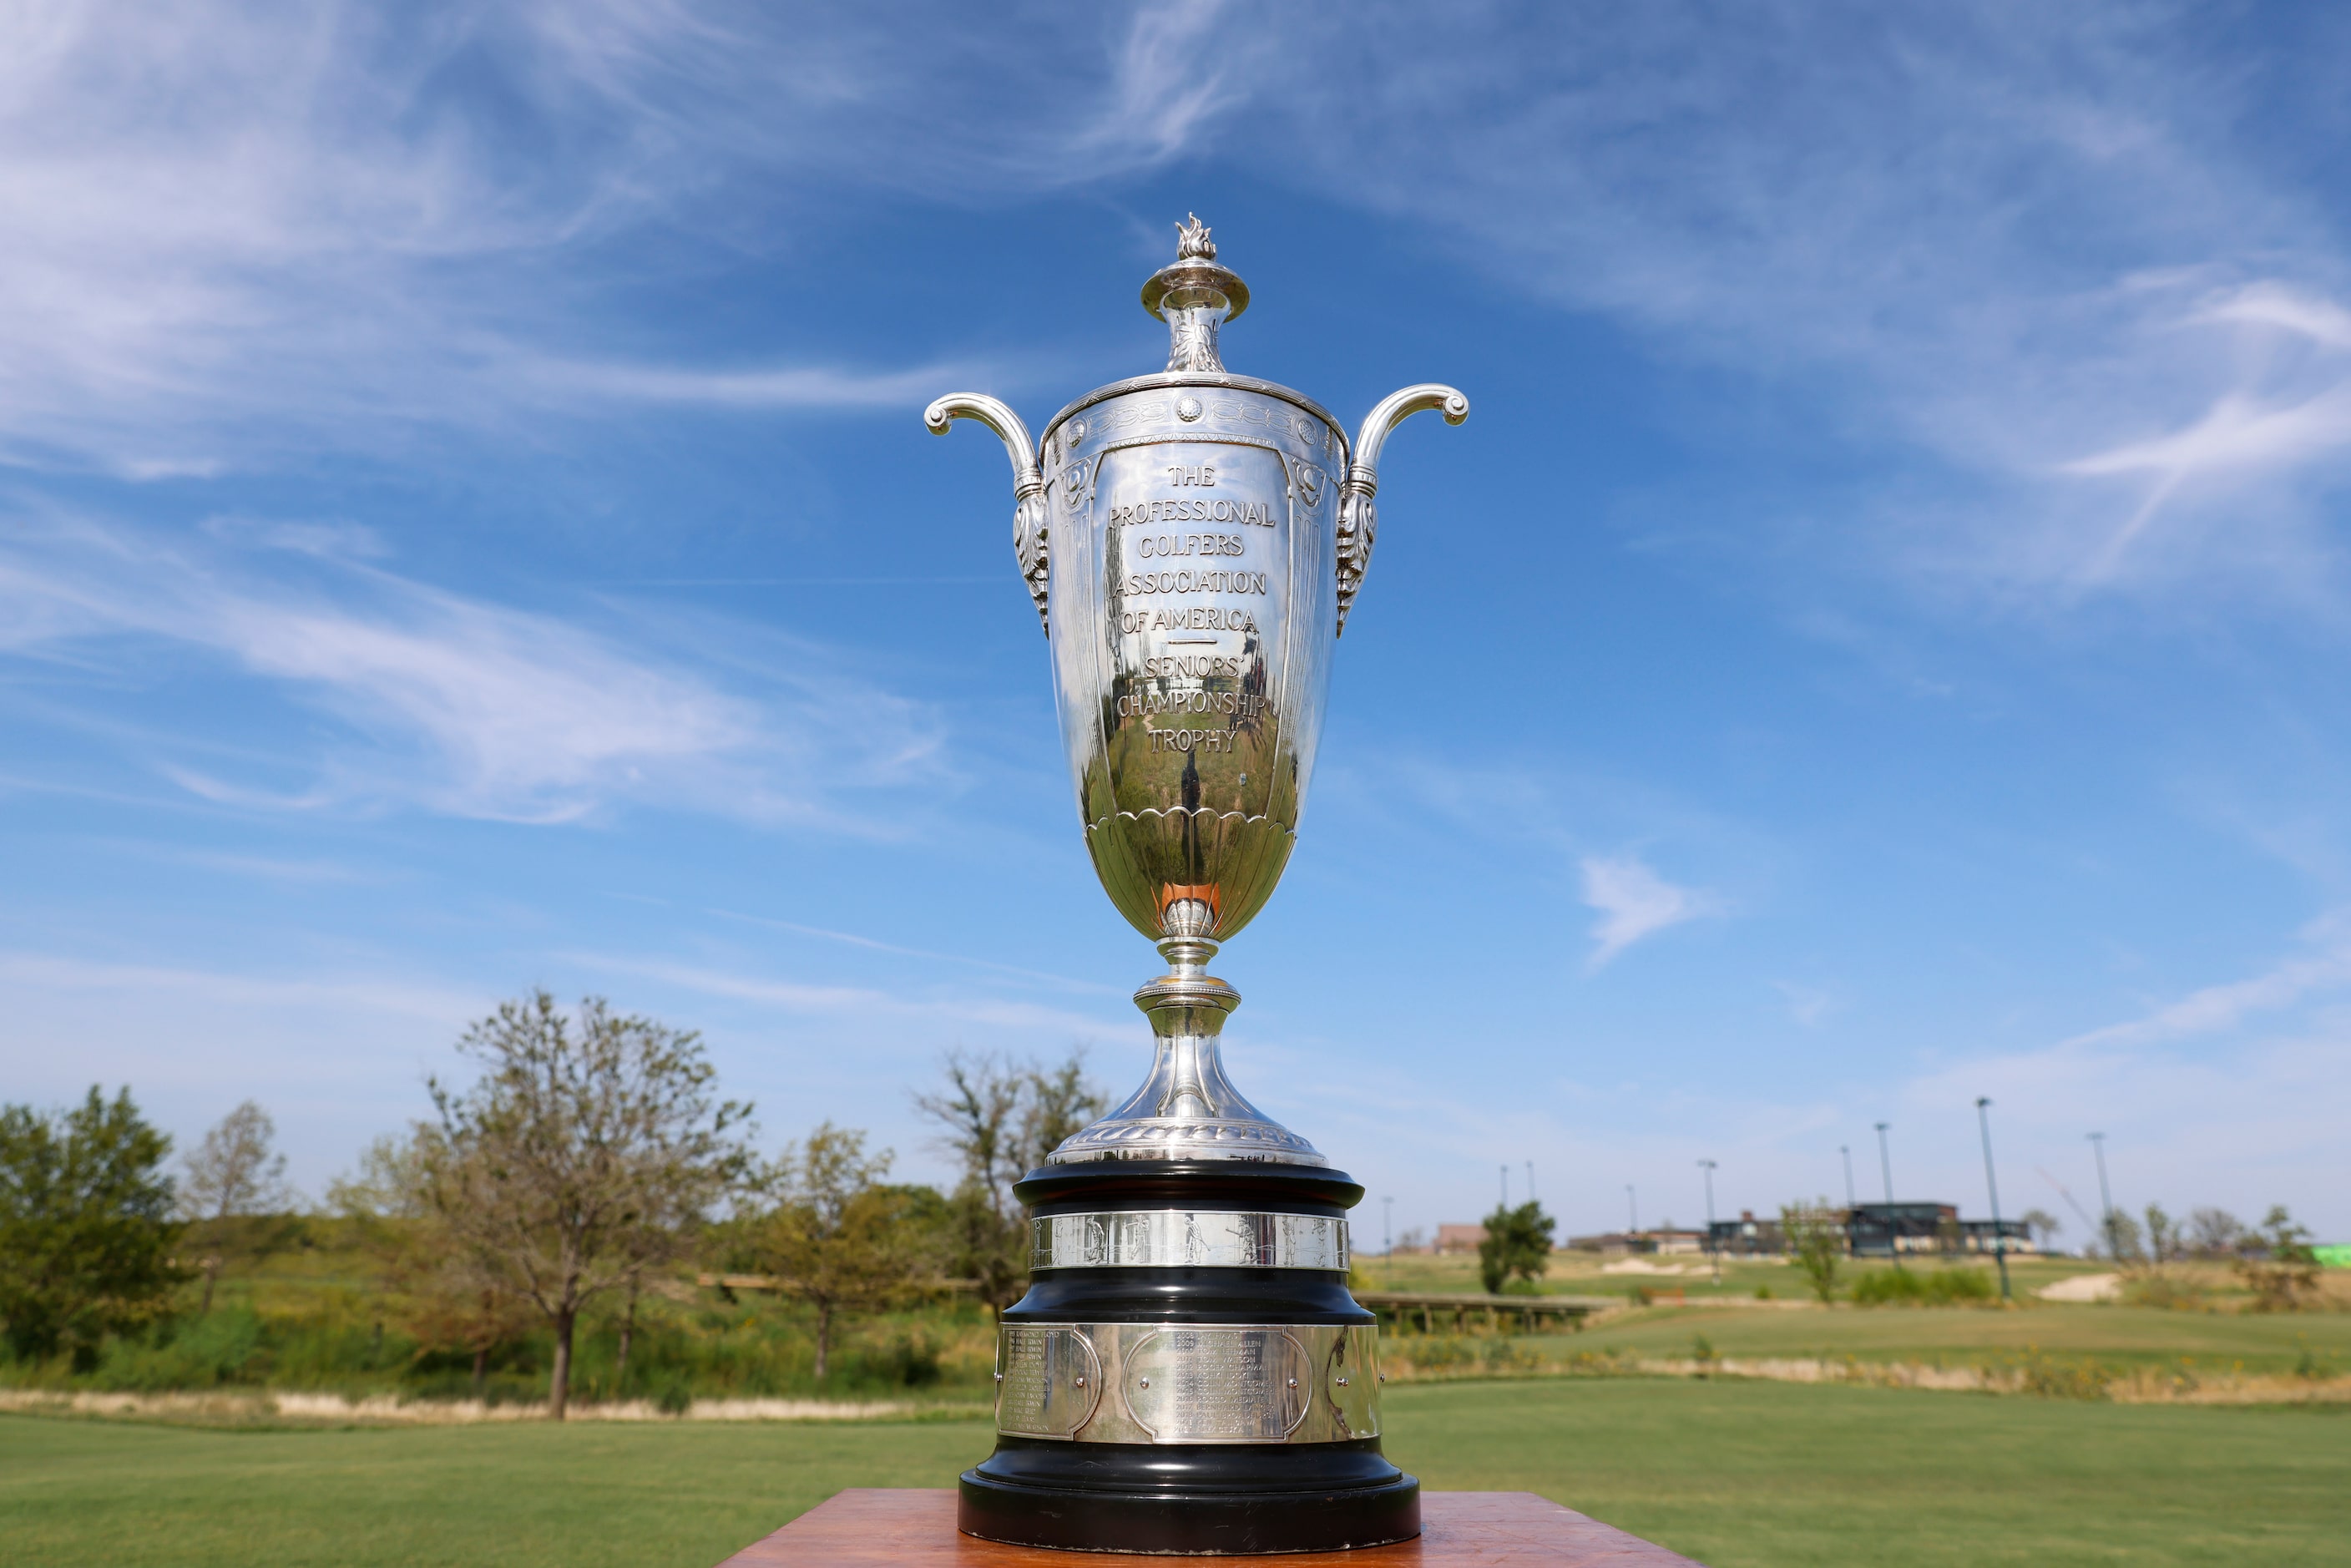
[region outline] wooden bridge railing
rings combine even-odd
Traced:
[[[1499,1332],[1505,1321],[1515,1320],[1524,1332],[1533,1332],[1541,1320],[1573,1323],[1596,1312],[1625,1306],[1622,1298],[1556,1295],[1493,1295],[1357,1291],[1353,1293],[1359,1303],[1401,1331],[1416,1326],[1423,1332],[1433,1332],[1444,1325],[1458,1333],[1479,1322],[1489,1331]]]

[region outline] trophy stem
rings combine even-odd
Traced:
[[[1049,1165],[1068,1165],[1104,1159],[1242,1159],[1309,1166],[1329,1164],[1308,1141],[1272,1120],[1250,1103],[1231,1082],[1221,1061],[1219,1038],[1224,1023],[1241,999],[1238,992],[1206,969],[1219,946],[1203,934],[1209,927],[1207,904],[1182,899],[1168,905],[1166,927],[1176,933],[1156,944],[1169,972],[1138,988],[1134,1000],[1150,1019],[1155,1040],[1154,1063],[1143,1085],[1103,1118],[1072,1135],[1049,1156]]]

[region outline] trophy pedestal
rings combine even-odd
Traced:
[[[966,1534],[1022,1545],[1101,1552],[1249,1554],[1344,1550],[1406,1540],[1420,1533],[1419,1485],[1380,1453],[1374,1319],[1348,1294],[1341,1226],[1363,1188],[1329,1167],[1244,1162],[1108,1159],[1033,1172],[1017,1192],[1034,1211],[1040,1251],[1029,1294],[1004,1313],[999,1331],[998,1449],[961,1479],[958,1525]]]

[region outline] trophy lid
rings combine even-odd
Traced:
[[[1270,381],[1232,373],[1221,362],[1218,335],[1221,324],[1242,314],[1250,301],[1249,290],[1239,276],[1216,260],[1217,251],[1209,228],[1192,214],[1178,225],[1178,259],[1153,274],[1141,289],[1144,308],[1169,326],[1170,351],[1165,370],[1100,386],[1061,408],[1044,426],[1040,446],[1050,446],[1058,429],[1074,414],[1105,400],[1144,390],[1169,387],[1221,387],[1277,397],[1305,412],[1329,428],[1332,449],[1343,462],[1350,453],[1347,432],[1327,410],[1297,391]]]
[[[1249,291],[1239,276],[1216,262],[1217,250],[1208,227],[1194,214],[1187,214],[1188,223],[1178,225],[1178,260],[1156,272],[1142,286],[1141,303],[1155,317],[1168,320],[1168,311],[1225,306],[1221,319],[1238,319],[1249,303]]]

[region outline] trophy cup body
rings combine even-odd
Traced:
[[[1054,1151],[1016,1190],[1032,1215],[1032,1288],[999,1323],[996,1452],[962,1479],[960,1524],[967,1533],[1037,1546],[1155,1552],[1295,1552],[1379,1544],[1418,1533],[1417,1483],[1380,1455],[1376,1322],[1348,1293],[1345,1215],[1364,1189],[1238,1094],[1221,1064],[1217,1036],[1239,996],[1206,965],[1266,904],[1289,861],[1312,770],[1333,650],[1372,551],[1378,454],[1390,429],[1420,408],[1466,418],[1467,400],[1442,385],[1408,387],[1376,406],[1356,437],[1299,392],[1224,370],[1217,336],[1249,298],[1196,219],[1182,230],[1178,259],[1145,284],[1143,301],[1172,331],[1168,370],[1097,389],[1049,421],[1036,447],[1008,407],[977,394],[941,398],[925,415],[934,432],[970,417],[1001,435],[1015,467],[1015,555],[1050,639],[1060,725],[1091,857],[1108,896],[1170,965],[1134,996],[1155,1032],[1155,1061],[1141,1089]]]

